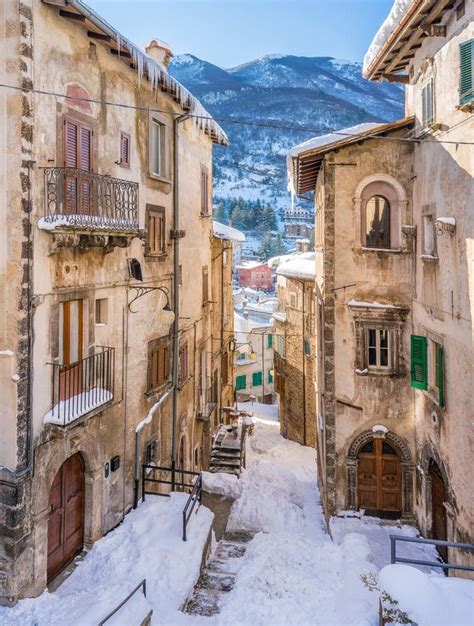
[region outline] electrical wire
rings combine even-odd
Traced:
[[[333,134],[343,137],[358,137],[360,134],[341,131],[340,129],[316,128],[275,123],[254,121],[235,118],[225,118],[217,116],[205,116],[189,113],[187,117],[199,120],[208,121],[217,121],[223,123],[263,128],[270,128],[282,130],[309,133],[317,135]],[[152,107],[142,106],[76,96],[72,97],[61,93],[27,87],[21,87],[4,83],[0,83],[0,88],[9,89],[71,100],[80,101],[107,106],[144,111],[149,112],[167,114],[177,117],[182,113],[163,110]],[[459,145],[474,145],[474,142],[459,141],[451,140],[443,140],[408,137],[390,137],[370,134],[363,137],[363,139],[375,139],[416,143],[429,143]],[[471,119],[474,115],[466,119]]]

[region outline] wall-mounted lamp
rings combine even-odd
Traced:
[[[151,292],[160,291],[165,295],[166,301],[162,309],[162,313],[165,317],[164,322],[170,325],[174,322],[175,316],[170,306],[169,291],[167,287],[161,286],[141,287],[143,286],[131,286],[129,287],[135,291],[135,295],[128,304],[128,308],[131,313],[136,313],[136,311],[131,308],[134,302],[143,296]],[[137,259],[133,258],[128,260],[128,265],[130,278],[140,281],[143,281],[143,277],[140,263]]]

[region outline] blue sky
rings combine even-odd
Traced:
[[[86,0],[88,4],[130,39],[139,44],[154,37],[166,40],[177,55],[187,52],[223,67],[230,67],[272,53],[279,53],[306,56],[332,56],[338,58],[361,61],[366,50],[379,26],[385,18],[393,4],[393,0]]]

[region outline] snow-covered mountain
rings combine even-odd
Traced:
[[[378,84],[367,81],[361,76],[361,63],[339,60],[328,57],[306,57],[270,55],[230,69],[223,69],[187,53],[173,59],[169,72],[194,93],[225,129],[231,142],[230,147],[215,149],[215,171],[216,195],[260,199],[269,202],[276,208],[286,208],[289,202],[286,174],[286,155],[290,147],[318,134],[364,122],[375,121],[390,121],[403,116],[403,88],[395,84]],[[249,124],[235,123],[239,120]]]

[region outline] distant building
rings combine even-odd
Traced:
[[[284,213],[284,238],[290,242],[300,239],[312,239],[314,233],[315,213],[313,208],[309,209],[298,207],[287,209]]]
[[[232,263],[233,267],[237,266],[241,261],[243,244],[246,240],[246,236],[239,230],[228,225],[226,225],[214,220],[213,222],[214,234],[217,238],[226,239],[232,241]]]
[[[253,289],[264,291],[272,291],[273,284],[272,277],[272,269],[267,264],[260,261],[246,261],[236,267],[239,285],[242,287],[249,287]]]

